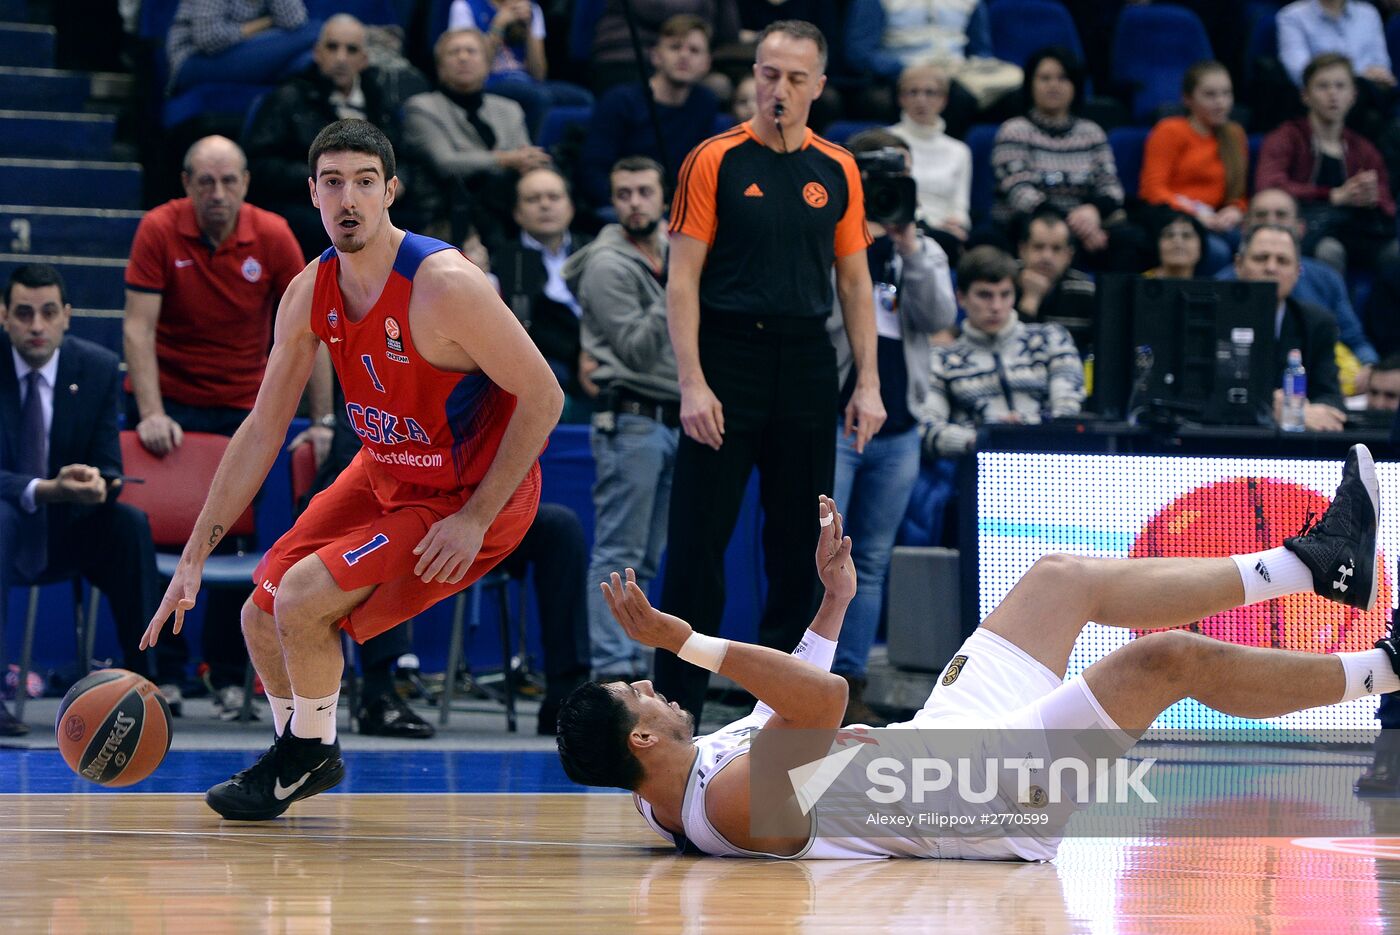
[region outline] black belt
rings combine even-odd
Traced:
[[[678,402],[657,400],[620,388],[604,392],[603,411],[646,417],[660,423],[669,428],[678,428],[680,424],[680,406]]]

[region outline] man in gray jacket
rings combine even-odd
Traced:
[[[831,670],[848,681],[848,706],[844,722],[881,726],[886,722],[869,708],[864,698],[868,654],[879,626],[885,581],[897,532],[918,477],[920,462],[917,416],[929,386],[930,335],[952,326],[957,314],[947,255],[937,242],[920,234],[914,223],[884,225],[866,220],[873,244],[866,250],[873,285],[881,395],[887,420],[859,452],[853,434],[844,430],[842,412],[854,389],[853,355],[838,301],[826,325],[836,353],[841,392],[834,418],[837,434],[833,497],[844,514],[854,546],[852,556],[858,579],[858,591],[849,609]],[[856,155],[894,148],[904,154],[907,172],[912,171],[912,154],[906,141],[886,130],[872,129],[853,136],[847,146]]]
[[[606,226],[592,243],[569,258],[564,267],[565,280],[582,308],[581,335],[583,350],[598,363],[591,376],[600,389],[590,435],[596,467],[594,544],[589,569],[589,621],[593,667],[596,678],[631,678],[647,669],[642,646],[629,638],[610,613],[596,584],[628,568],[635,568],[638,585],[645,589],[656,574],[666,539],[672,475],[678,441],[679,397],[677,369],[668,333],[664,285],[668,242],[662,219],[664,201],[662,167],[649,157],[633,156],[618,160],[610,172],[611,200],[620,222]]]
[[[436,174],[439,185],[456,195],[485,192],[492,178],[507,170],[520,173],[552,164],[547,152],[530,144],[522,108],[515,101],[482,91],[490,70],[490,41],[477,29],[460,29],[444,32],[434,47],[439,90],[411,96],[404,104],[403,130],[406,147]],[[453,205],[434,205],[436,217],[443,218]]]

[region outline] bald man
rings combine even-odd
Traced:
[[[283,218],[244,202],[251,181],[243,151],[231,140],[213,135],[194,142],[183,160],[182,182],[186,195],[150,210],[138,226],[126,272],[124,347],[128,370],[128,427],[135,426],[144,447],[160,456],[181,445],[185,430],[232,435],[251,409],[266,365],[275,309],[287,285],[304,266],[301,250]],[[238,612],[245,595],[213,593],[204,629],[204,654],[223,715],[237,716],[247,658],[238,623]],[[313,397],[313,414],[327,421],[315,430],[326,447],[331,436],[329,369]],[[180,694],[166,694],[178,711]]]
[[[280,84],[260,105],[243,138],[256,184],[253,201],[287,219],[308,261],[330,245],[317,211],[308,203],[306,153],[322,127],[343,118],[362,118],[381,128],[397,151],[403,151],[399,114],[406,97],[428,90],[427,80],[413,68],[386,70],[369,64],[367,27],[350,14],[337,14],[327,19],[320,31],[309,67]],[[403,218],[405,187],[412,194],[415,186],[400,161],[396,217]]]

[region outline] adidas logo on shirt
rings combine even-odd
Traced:
[[[756,182],[750,184],[744,192],[744,197],[751,197],[760,198],[764,196],[763,192]]]

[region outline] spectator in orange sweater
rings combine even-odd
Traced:
[[[1144,202],[1171,206],[1198,219],[1209,233],[1201,274],[1209,275],[1229,262],[1238,241],[1240,224],[1244,218],[1248,155],[1247,142],[1243,128],[1229,119],[1234,100],[1230,77],[1223,64],[1208,60],[1192,66],[1184,76],[1182,94],[1188,116],[1161,119],[1147,139],[1138,193]]]

